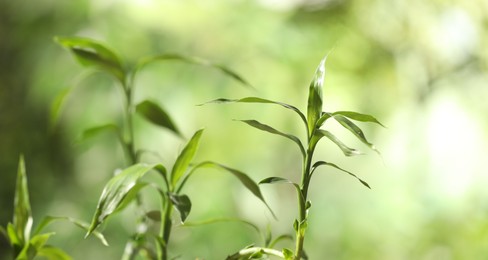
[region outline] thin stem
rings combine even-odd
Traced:
[[[161,250],[161,260],[167,260],[168,258],[168,245],[172,227],[172,222],[171,217],[173,210],[173,205],[169,199],[169,197],[166,201],[168,202],[163,206],[164,210],[164,211],[162,215],[161,223],[160,236],[161,237],[163,242]]]
[[[241,257],[250,256],[256,253],[263,253],[268,255],[272,255],[280,257],[284,259],[284,256],[282,252],[274,249],[269,248],[257,247],[253,247],[249,248],[243,249],[236,253],[232,255],[227,257],[226,260],[237,260],[243,258]]]

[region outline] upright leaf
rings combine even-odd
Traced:
[[[373,144],[368,142],[362,130],[356,125],[345,117],[341,115],[334,115],[334,119],[337,121],[345,128],[355,135],[359,140],[365,144],[370,148],[376,152],[379,153],[379,152]]]
[[[342,168],[332,163],[327,162],[323,161],[317,161],[312,167],[311,174],[320,166],[324,165],[332,167],[337,169],[345,173],[346,173],[355,178],[359,181],[365,186],[370,189],[372,189],[371,188],[368,183],[361,179],[356,175],[349,171],[345,170]]]
[[[181,134],[171,119],[168,113],[167,113],[157,104],[149,100],[145,100],[136,106],[136,112],[152,123],[161,127],[168,129],[176,134],[181,136]]]
[[[25,168],[25,164],[23,155],[21,155],[19,161],[17,177],[17,181],[14,200],[14,207],[13,226],[20,243],[26,243],[29,239],[33,221],[32,216],[27,183],[27,178]]]
[[[105,71],[116,77],[123,85],[125,81],[125,72],[119,59],[116,54],[107,47],[100,43],[89,38],[73,37],[55,37],[55,41],[62,46],[69,49],[81,65],[88,67],[95,67]]]
[[[203,129],[200,129],[194,134],[183,150],[178,157],[172,169],[171,178],[171,182],[173,187],[183,175],[186,171],[194,156],[198,147],[201,136],[203,132]]]
[[[182,224],[183,223],[184,223],[189,214],[190,213],[192,204],[188,196],[187,195],[183,195],[173,194],[169,193],[171,194],[168,194],[169,198],[173,204],[180,214]]]
[[[20,253],[16,258],[16,260],[30,260],[34,259],[40,250],[45,245],[47,241],[51,236],[55,234],[56,233],[52,232],[50,233],[41,234],[33,236],[31,240],[30,239],[28,244],[26,244]]]
[[[324,81],[325,73],[325,62],[327,57],[324,57],[317,68],[312,81],[309,87],[309,93],[307,109],[307,119],[308,123],[309,137],[311,137],[317,122],[321,116],[322,109],[323,103],[323,97],[322,90]]]

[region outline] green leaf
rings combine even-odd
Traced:
[[[0,235],[3,235],[6,239],[10,240],[6,229],[2,226],[0,226]]]
[[[80,143],[92,138],[105,132],[111,132],[115,133],[120,141],[122,141],[122,137],[120,133],[119,127],[115,124],[109,123],[110,124],[106,124],[93,127],[84,130],[76,142]]]
[[[90,227],[88,223],[83,222],[83,221],[68,217],[60,216],[45,216],[41,221],[35,230],[33,234],[36,235],[40,234],[41,231],[47,226],[53,222],[60,221],[67,221],[86,231],[88,231]],[[93,231],[93,234],[101,241],[103,245],[108,246],[108,244],[103,234],[97,231]]]
[[[284,183],[287,184],[291,184],[295,187],[300,205],[305,205],[305,201],[299,185],[285,178],[277,177],[269,177],[260,181],[259,184],[280,184]]]
[[[321,60],[321,62],[317,68],[312,81],[309,88],[309,93],[307,109],[308,135],[311,137],[314,130],[317,122],[321,116],[322,109],[323,103],[323,97],[322,90],[324,81],[325,73],[325,63],[327,56]]]
[[[139,179],[143,177],[148,172],[159,165],[150,165],[136,164],[129,167],[124,170],[110,179],[104,188],[98,203],[97,208],[86,236],[90,235],[106,218],[120,210],[126,203],[125,199],[133,194],[130,192],[141,188],[141,185],[137,185]]]
[[[361,129],[356,125],[345,117],[340,115],[335,115],[334,118],[337,121],[345,128],[355,135],[359,140],[365,144],[371,149],[378,153],[379,155],[379,152],[372,143],[369,143]]]
[[[188,63],[193,64],[204,66],[212,67],[219,70],[228,76],[234,79],[247,86],[253,88],[250,84],[239,75],[230,69],[225,66],[208,61],[201,58],[176,54],[167,53],[169,54],[162,54],[145,58],[140,61],[135,68],[133,73],[132,78],[134,78],[137,72],[147,65],[159,61],[163,61],[176,60]]]
[[[332,117],[332,114],[331,114],[327,112],[322,112],[320,117],[317,121],[315,127],[315,129],[319,129],[325,122],[325,121],[331,117]]]
[[[176,192],[180,192],[186,182],[193,174],[197,169],[206,167],[211,168],[215,168],[222,169],[233,175],[252,193],[259,199],[264,203],[274,217],[276,218],[274,213],[269,206],[265,200],[258,185],[249,177],[244,173],[240,171],[226,166],[221,164],[210,161],[205,161],[194,166],[193,168],[185,177]]]
[[[319,129],[314,132],[314,136],[312,138],[310,142],[310,146],[312,150],[314,150],[316,145],[320,140],[322,137],[326,137],[334,143],[341,149],[345,156],[350,156],[359,155],[363,154],[358,150],[351,148],[350,148],[339,140],[338,138],[328,131],[320,129]]]
[[[191,222],[184,222],[186,223],[182,224],[182,227],[193,227],[198,226],[211,224],[221,222],[238,222],[252,227],[258,234],[260,231],[259,227],[258,227],[252,223],[251,222],[236,218],[212,218],[214,219],[203,220],[205,221]]]
[[[24,246],[24,241],[21,241],[20,238],[19,238],[14,226],[10,221],[7,225],[7,233],[9,240],[9,241],[13,248],[18,250]]]
[[[13,226],[17,235],[17,237],[21,244],[22,244],[29,240],[31,230],[33,221],[32,216],[27,183],[27,178],[25,168],[25,164],[23,155],[21,155],[19,161],[15,194],[14,201],[14,207]]]
[[[183,150],[178,157],[172,169],[171,178],[171,182],[173,187],[183,175],[186,171],[194,156],[198,147],[202,133],[203,133],[203,129],[200,129],[194,134]]]
[[[151,210],[153,211],[146,212],[146,214],[145,215],[150,219],[156,222],[161,222],[161,211],[157,210]]]
[[[293,236],[288,234],[283,234],[285,235],[281,235],[277,237],[270,242],[268,247],[270,248],[274,248],[277,243],[283,240],[288,240],[293,241]]]
[[[109,73],[114,76],[123,84],[125,84],[125,72],[119,59],[115,53],[107,47],[100,43],[91,39],[76,37],[55,37],[54,40],[63,47],[68,48],[80,64],[87,67],[94,67]]]
[[[303,157],[305,157],[306,153],[304,148],[299,138],[293,135],[283,133],[275,129],[270,126],[263,124],[255,120],[238,120],[258,129],[264,131],[274,134],[282,136],[290,140],[291,140],[297,144]]]
[[[210,103],[258,103],[271,104],[275,104],[291,110],[298,114],[301,119],[304,123],[305,124],[305,128],[308,129],[307,122],[307,121],[304,115],[299,109],[294,106],[285,103],[264,99],[257,97],[245,97],[247,98],[237,99],[227,99],[223,98],[217,99],[201,104],[199,104],[199,106],[204,105]]]
[[[283,248],[282,251],[285,260],[293,260],[294,254],[292,250],[285,248]]]
[[[46,258],[49,260],[71,260],[72,258],[65,252],[59,248],[47,245],[46,245],[39,250],[38,255]]]
[[[171,131],[180,136],[181,134],[173,122],[168,114],[157,104],[151,101],[146,100],[136,105],[136,112],[152,123],[159,126],[167,129]]]
[[[16,258],[16,260],[32,260],[38,253],[41,248],[45,245],[47,241],[51,236],[55,234],[54,232],[50,232],[52,233],[48,233],[36,235],[31,238],[28,243],[24,247],[20,253]]]
[[[365,186],[370,189],[372,189],[371,188],[368,183],[359,178],[358,176],[332,163],[327,162],[323,161],[318,161],[313,165],[311,171],[311,175],[319,166],[326,165],[335,168],[341,171],[346,173],[355,178],[359,181]]]
[[[188,216],[191,210],[191,206],[192,206],[191,202],[188,196],[186,195],[181,195],[169,193],[168,195],[171,201],[180,214],[182,224],[184,222]]]
[[[338,111],[331,114],[334,115],[341,115],[354,120],[364,122],[370,122],[378,124],[383,127],[386,127],[381,123],[374,117],[370,115],[364,114],[359,113],[350,111]]]

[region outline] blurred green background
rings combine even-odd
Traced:
[[[285,102],[306,110],[308,85],[319,60],[330,51],[324,90],[324,111],[351,110],[375,115],[387,128],[362,124],[369,139],[376,144],[382,155],[376,155],[335,124],[326,125],[347,143],[366,152],[365,156],[347,158],[332,144],[323,142],[315,157],[330,161],[356,173],[373,187],[369,191],[355,180],[334,170],[322,169],[312,182],[310,226],[305,244],[309,259],[488,259],[488,176],[486,168],[488,140],[488,4],[485,0],[409,0],[346,1],[342,0],[238,0],[174,1],[164,0],[0,1],[0,224],[5,225],[11,218],[17,163],[20,152],[25,154],[34,219],[51,214],[90,220],[103,186],[115,169],[124,165],[122,152],[112,135],[102,135],[82,144],[74,143],[84,128],[120,119],[121,96],[110,77],[97,74],[81,82],[68,99],[57,127],[49,131],[49,107],[58,93],[75,83],[82,69],[67,52],[53,42],[53,36],[88,36],[108,44],[130,65],[141,57],[162,52],[174,52],[198,56],[226,65],[245,77],[257,90],[250,90],[215,70],[176,62],[159,63],[146,67],[137,80],[136,102],[149,97],[167,109],[187,138],[200,127],[207,128],[196,161],[215,160],[246,172],[256,181],[269,176],[283,176],[299,182],[300,156],[291,142],[255,130],[231,119],[257,119],[284,131],[302,135],[302,125],[293,113],[274,106],[242,104],[194,106],[219,97],[234,98],[256,96]],[[280,218],[276,222],[261,204],[232,177],[220,172],[208,170],[196,175],[185,190],[194,203],[189,221],[220,217],[239,217],[265,228],[269,224],[275,234],[289,233],[296,214],[295,192],[285,185],[262,187],[265,196]],[[192,228],[175,227],[171,252],[185,259],[220,259],[260,239],[252,229],[237,223],[222,223]],[[50,242],[68,251],[75,259],[119,259],[127,237],[134,231],[135,211],[130,208],[110,220],[104,231],[111,246],[106,248],[93,238],[83,239],[83,231],[66,223],[49,227],[58,233]],[[162,161],[169,168],[185,142],[181,139],[137,118],[137,146],[157,151],[161,158],[149,155],[143,158],[147,162]],[[157,195],[146,192],[147,210],[156,208]],[[2,240],[0,252],[7,252]],[[283,242],[280,246],[292,247],[291,243]]]

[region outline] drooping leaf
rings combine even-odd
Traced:
[[[322,112],[320,117],[317,121],[315,127],[317,129],[318,129],[324,124],[326,120],[332,117],[332,114],[331,114],[327,112]]]
[[[71,260],[72,258],[65,252],[62,249],[55,247],[47,245],[45,245],[39,250],[38,255],[44,257],[49,260]]]
[[[319,166],[326,165],[335,168],[345,173],[346,173],[355,178],[362,184],[368,188],[371,189],[371,188],[368,183],[361,179],[356,175],[351,172],[344,169],[332,163],[327,162],[323,161],[318,161],[313,165],[311,171],[311,175]]]
[[[212,218],[214,219],[203,220],[205,221],[191,222],[184,222],[186,223],[182,224],[182,227],[192,227],[205,225],[222,222],[237,222],[242,223],[251,227],[258,233],[260,232],[259,227],[248,221],[236,218]]]
[[[321,60],[321,62],[317,68],[312,81],[309,87],[309,95],[308,100],[307,111],[308,131],[309,129],[308,135],[311,137],[317,122],[321,116],[323,103],[323,97],[322,90],[324,81],[325,73],[325,63],[327,56]]]
[[[173,54],[170,53],[166,54],[162,54],[149,57],[143,59],[139,62],[135,68],[133,73],[132,78],[134,78],[137,72],[145,66],[152,63],[159,61],[165,61],[176,60],[184,62],[203,66],[212,67],[219,70],[228,76],[247,86],[252,88],[252,86],[238,74],[225,66],[219,64],[213,63],[207,60],[201,58],[189,56],[178,54]]]
[[[118,211],[121,207],[125,205],[124,201],[131,193],[135,189],[139,189],[142,187],[138,183],[139,179],[143,177],[148,172],[159,165],[150,165],[136,164],[127,168],[118,174],[111,178],[105,186],[99,200],[96,211],[86,236],[90,235],[107,217]]]
[[[19,161],[15,194],[14,201],[14,214],[12,223],[16,233],[17,237],[21,244],[26,243],[29,239],[33,221],[32,216],[27,183],[27,178],[25,168],[25,164],[23,155],[21,155]]]
[[[268,246],[270,248],[274,248],[276,244],[280,242],[280,241],[287,240],[293,241],[293,236],[288,234],[283,234],[285,235],[281,235],[277,237],[270,242]]]
[[[61,221],[67,221],[84,230],[88,232],[90,225],[80,220],[69,217],[59,216],[45,216],[37,226],[33,234],[34,235],[39,235],[40,233],[45,227],[54,222]],[[103,245],[108,246],[108,244],[103,234],[97,231],[93,231],[93,234],[101,241]]]
[[[283,133],[275,129],[270,126],[263,124],[255,120],[237,120],[243,122],[253,127],[263,131],[282,136],[292,141],[297,144],[303,157],[305,157],[306,153],[304,148],[299,138],[293,135]]]
[[[203,129],[200,129],[194,134],[183,150],[178,157],[172,169],[171,178],[171,182],[173,187],[183,175],[186,171],[194,156],[198,147],[201,136],[203,132]]]
[[[322,137],[326,137],[338,146],[346,156],[351,156],[363,154],[360,151],[349,147],[343,143],[338,138],[328,131],[320,129],[319,129],[314,132],[314,136],[312,138],[310,142],[310,146],[312,150],[315,149],[316,144],[319,142]]]
[[[24,247],[20,253],[16,258],[16,260],[31,260],[35,258],[41,248],[45,245],[47,241],[51,236],[55,234],[54,232],[50,232],[52,233],[39,234],[32,237]]]
[[[182,224],[183,223],[184,223],[189,214],[190,213],[192,204],[188,196],[187,195],[183,195],[173,194],[168,194],[168,195],[171,201],[180,214]]]
[[[364,134],[362,130],[356,125],[348,119],[345,117],[341,115],[334,115],[334,119],[337,121],[345,128],[355,135],[359,140],[365,144],[371,149],[378,153],[379,155],[379,152],[372,143],[369,143]]]
[[[159,105],[149,100],[145,100],[136,106],[136,112],[152,123],[159,126],[167,129],[171,131],[180,136],[181,134],[167,112],[162,109]]]
[[[233,175],[252,193],[259,199],[264,203],[274,217],[276,218],[274,213],[269,206],[265,200],[258,185],[248,176],[244,173],[240,171],[212,161],[205,161],[194,166],[193,168],[184,178],[177,190],[177,192],[181,191],[181,190],[188,179],[195,173],[197,169],[206,167],[209,168],[215,168],[222,169],[229,173]]]
[[[110,124],[106,124],[92,127],[85,130],[84,130],[80,136],[77,141],[78,143],[83,142],[105,132],[111,132],[117,134],[118,139],[122,142],[122,137],[118,126],[112,123],[108,123]]]
[[[341,115],[354,120],[364,122],[370,122],[378,124],[383,127],[386,127],[381,123],[374,117],[370,115],[360,113],[351,111],[335,111],[337,112],[333,112],[332,115]]]
[[[279,177],[269,177],[260,181],[259,184],[281,184],[285,183],[286,184],[290,184],[294,186],[296,190],[298,199],[300,204],[301,205],[305,205],[305,201],[303,196],[299,185],[285,178]]]
[[[116,77],[123,85],[125,81],[125,72],[119,59],[115,53],[107,47],[100,43],[89,38],[73,37],[55,37],[55,41],[62,46],[69,49],[81,65],[88,67],[94,67],[105,71]]]
[[[301,119],[305,125],[305,128],[308,129],[307,122],[307,120],[303,113],[297,108],[294,106],[284,103],[270,100],[264,99],[257,97],[245,97],[247,98],[237,99],[228,99],[222,98],[216,99],[199,105],[204,105],[210,103],[256,103],[271,104],[275,104],[291,110],[298,114]]]

